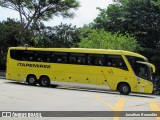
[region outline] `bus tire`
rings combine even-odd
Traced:
[[[42,87],[49,87],[50,85],[50,80],[48,76],[41,76],[39,81],[39,85]]]
[[[37,83],[37,80],[35,75],[28,75],[27,77],[27,81],[28,85],[33,85],[34,87]]]
[[[118,87],[118,92],[119,90],[120,94],[124,95],[128,95],[130,92],[130,86],[126,83],[121,83]]]

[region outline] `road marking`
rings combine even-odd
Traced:
[[[115,116],[113,120],[119,120],[120,117],[115,117],[118,116],[119,116],[125,105],[126,101],[127,100],[130,100],[130,101],[135,100],[144,100],[149,102],[147,103],[145,104],[148,104],[152,111],[160,111],[160,100],[154,101],[149,101],[151,102],[147,101],[150,99],[131,99],[133,100],[128,99],[129,98],[123,98],[123,97],[118,99],[118,100],[115,104],[114,106],[102,99],[102,96],[98,95],[96,97],[97,100],[104,104],[112,110],[113,110],[114,114],[114,116]],[[160,117],[156,117],[156,120],[160,120]],[[118,110],[120,112],[117,112]],[[114,112],[115,110],[116,112]]]
[[[96,98],[97,100],[103,103],[112,110],[115,111],[116,111],[115,113],[114,111],[114,119],[112,120],[120,120],[118,119],[120,118],[115,116],[119,116],[120,112],[117,112],[117,111],[122,111],[124,107],[126,100],[127,99],[123,98],[118,99],[117,103],[113,106],[107,102],[102,99],[100,95],[97,95]]]
[[[160,101],[156,102],[153,102],[149,103],[149,105],[153,112],[154,111],[160,111],[160,107],[157,105],[160,105]],[[156,117],[157,120],[160,120],[160,117]]]

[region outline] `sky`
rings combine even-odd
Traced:
[[[49,26],[53,26],[58,25],[62,23],[65,23],[75,25],[78,27],[82,27],[83,25],[91,23],[97,16],[99,12],[99,10],[95,9],[98,7],[103,8],[107,8],[108,5],[113,3],[112,0],[79,0],[80,4],[81,7],[77,8],[79,9],[74,11],[75,15],[76,16],[72,19],[64,19],[61,17],[52,17],[54,18],[46,22],[45,23],[44,21],[45,25]],[[10,17],[10,18],[14,18],[18,20],[19,20],[19,16],[18,12],[16,12],[12,10],[5,8],[0,7],[0,21],[6,20],[6,19]]]

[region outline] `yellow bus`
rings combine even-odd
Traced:
[[[70,86],[86,88],[98,89],[107,90],[118,91],[122,94],[126,95],[131,92],[144,93],[152,93],[153,90],[152,75],[155,71],[155,66],[148,62],[147,58],[139,54],[127,51],[119,50],[96,49],[76,48],[42,48],[20,47],[10,47],[8,51],[7,57],[7,61],[6,78],[10,80],[14,80],[20,82],[26,82],[30,85],[34,85],[38,84],[41,86],[46,87],[51,85],[55,87],[59,85],[62,86]]]

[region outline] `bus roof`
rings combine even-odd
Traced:
[[[83,53],[87,53],[102,54],[116,54],[114,55],[118,54],[122,54],[125,55],[138,57],[142,58],[147,59],[147,58],[137,53],[132,52],[123,50],[119,50],[105,49],[99,49],[83,48],[42,48],[26,47],[11,47],[8,49],[12,50],[10,49],[21,50],[30,50],[45,51],[51,51],[64,52],[68,52]]]

